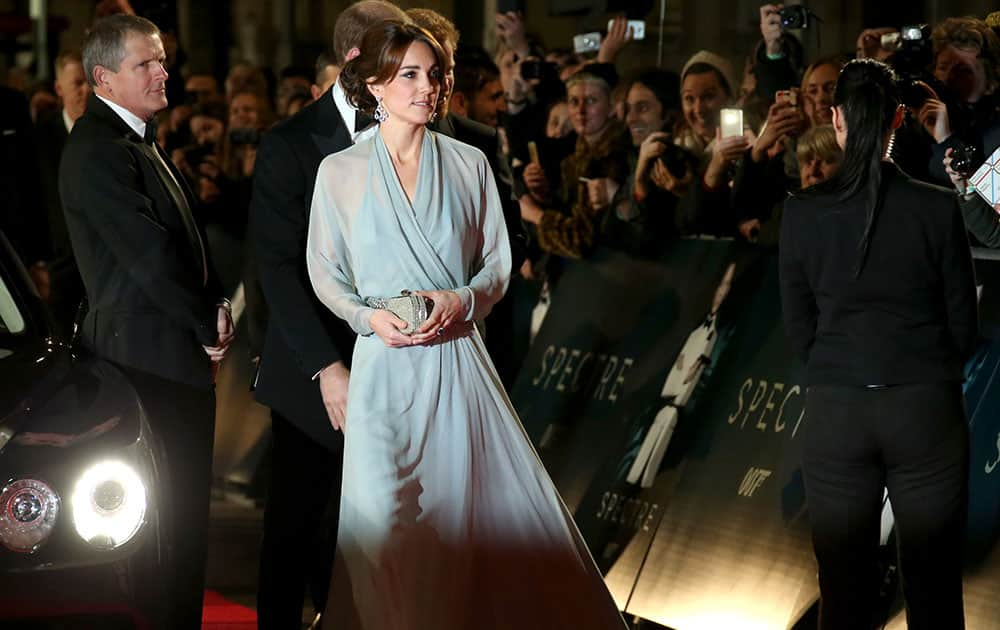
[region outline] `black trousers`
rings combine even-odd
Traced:
[[[877,561],[883,488],[887,488],[895,517],[902,580],[910,630],[961,630],[964,626],[961,574],[968,489],[968,433],[963,394],[959,382],[892,386],[880,389],[839,386],[810,386],[807,396],[807,423],[803,459],[806,493],[821,589],[820,626],[821,630],[857,630],[873,628],[879,588]]]
[[[311,439],[286,418],[272,410],[272,453],[271,476],[264,516],[257,604],[259,630],[282,630],[301,627],[305,593],[308,588],[316,610],[321,611],[325,608],[334,558],[339,509],[343,452],[333,453]]]
[[[201,626],[206,563],[215,421],[215,396],[213,390],[202,390],[123,366],[124,371],[137,391],[155,434],[161,443],[167,467],[165,479],[166,485],[161,491],[161,521],[166,529],[168,552],[165,585],[171,611],[170,623],[162,626],[174,630],[200,630]]]

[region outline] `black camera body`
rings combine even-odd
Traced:
[[[932,63],[931,29],[927,24],[901,27],[898,48],[889,59],[888,63],[900,77],[900,89],[902,102],[907,107],[917,111],[930,98],[936,98],[947,101],[945,86],[926,70]]]
[[[523,80],[540,80],[550,68],[554,69],[554,65],[540,59],[530,58],[521,62],[520,69],[520,73]]]
[[[693,154],[673,142],[671,138],[657,138],[656,141],[664,145],[664,152],[660,155],[658,159],[670,173],[675,178],[680,179],[684,177],[688,171],[696,169],[697,165],[697,160]]]
[[[952,157],[951,168],[966,179],[968,179],[975,173],[985,160],[980,156],[980,152],[976,146],[972,146],[961,144],[953,150]]]
[[[260,131],[253,128],[234,128],[229,130],[229,139],[232,145],[246,145],[257,146],[260,141]]]
[[[782,28],[788,30],[808,29],[813,14],[808,8],[803,5],[790,5],[782,8],[779,12]]]
[[[199,145],[193,145],[184,149],[184,157],[189,166],[195,169],[201,164],[206,161],[208,157],[215,154],[216,148],[213,144],[203,144]]]

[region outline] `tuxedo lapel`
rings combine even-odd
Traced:
[[[321,96],[314,105],[316,119],[311,136],[313,142],[323,157],[340,151],[352,145],[351,134],[341,116],[330,91]]]
[[[150,146],[101,99],[92,93],[88,101],[88,111],[116,129],[124,138],[134,144],[136,149],[150,164],[168,198],[173,209],[154,204],[154,209],[163,223],[178,227],[185,233],[196,264],[200,272],[203,285],[207,283],[208,276],[207,257],[201,235],[193,215],[192,208],[194,198],[183,177],[172,165],[169,158],[155,142]]]
[[[172,199],[195,259],[201,269],[203,286],[207,286],[208,276],[207,256],[203,240],[192,210],[192,196],[181,173],[177,171],[162,148],[154,141],[153,146],[145,145],[148,150],[153,156],[153,162],[162,184]]]

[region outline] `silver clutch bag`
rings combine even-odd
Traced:
[[[405,289],[400,296],[384,298],[378,297],[368,297],[364,300],[367,306],[377,309],[388,310],[407,323],[407,327],[400,332],[407,334],[412,334],[425,322],[433,309],[434,303],[431,299],[415,295]]]

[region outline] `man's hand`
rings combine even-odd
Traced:
[[[227,306],[219,306],[217,316],[217,325],[218,339],[216,345],[211,347],[207,346],[203,346],[205,351],[213,362],[217,363],[223,359],[234,337],[234,326],[229,307]]]
[[[765,4],[760,7],[760,29],[765,46],[766,54],[775,55],[781,53],[781,39],[783,34],[779,12],[783,8],[783,4]]]
[[[322,399],[331,424],[334,430],[343,431],[346,427],[346,410],[349,380],[350,373],[342,361],[337,361],[320,371],[318,380]]]

